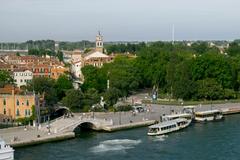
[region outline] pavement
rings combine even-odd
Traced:
[[[89,113],[85,114],[81,113],[76,113],[74,117],[78,117],[82,116],[89,117],[94,117],[99,119],[103,119],[107,121],[112,121],[113,126],[122,125],[126,124],[133,123],[141,122],[149,120],[155,120],[159,121],[161,116],[165,114],[166,115],[174,113],[178,113],[182,111],[183,110],[183,106],[176,106],[162,105],[152,104],[150,105],[146,105],[148,112],[138,113],[134,114],[131,112],[118,112],[112,113],[114,112],[100,113]],[[0,138],[4,139],[7,143],[11,143],[14,141],[35,140],[40,136],[41,138],[50,136],[52,135],[48,135],[48,131],[46,130],[39,130],[38,128],[30,127],[28,126],[27,128],[23,127],[12,128],[8,129],[0,129]],[[203,105],[197,105],[195,109],[196,111],[200,111],[216,109],[233,108],[240,108],[240,103],[227,103],[223,104]],[[61,123],[58,125],[62,125]]]

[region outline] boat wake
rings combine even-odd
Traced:
[[[165,135],[160,135],[162,136],[157,136],[153,137],[153,140],[154,142],[165,141],[165,139],[169,136]]]
[[[123,139],[116,139],[112,140],[108,140],[100,142],[99,145],[98,145],[94,147],[90,148],[90,151],[94,153],[106,152],[113,151],[121,151],[125,152],[125,150],[134,148],[137,145],[141,143],[141,140],[137,140]]]

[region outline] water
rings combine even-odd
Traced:
[[[18,160],[97,160],[141,160],[188,160],[239,160],[240,152],[240,115],[235,115],[229,116],[222,122],[212,122],[205,124],[194,124],[188,128],[181,131],[170,134],[166,136],[151,137],[147,136],[147,128],[142,128],[111,133],[84,133],[78,138],[72,140],[45,144],[31,147],[16,149],[15,154],[15,159]]]

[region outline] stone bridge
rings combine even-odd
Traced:
[[[94,118],[90,116],[77,116],[69,117],[63,116],[54,120],[49,123],[42,124],[41,129],[42,130],[46,132],[55,133],[73,132],[78,128],[90,129],[99,131],[104,129],[104,127],[108,126],[112,126],[113,124],[112,120],[101,119],[99,118]]]

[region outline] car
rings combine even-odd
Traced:
[[[146,111],[146,108],[141,105],[137,105],[133,106],[133,112],[137,113],[141,113]]]

